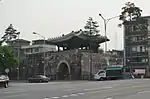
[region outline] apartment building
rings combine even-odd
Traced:
[[[124,61],[124,65],[128,67],[130,70],[131,71],[135,73],[139,73],[137,72],[144,74],[146,76],[150,76],[150,63],[149,58],[150,52],[149,48],[150,49],[149,45],[150,39],[149,40],[150,32],[150,16],[145,16],[138,19],[139,20],[134,20],[130,22],[125,23],[124,26],[124,50],[125,48],[124,56],[125,60]]]

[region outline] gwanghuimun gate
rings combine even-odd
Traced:
[[[59,51],[50,53],[47,60],[48,64],[46,68],[45,68],[47,77],[48,76],[50,76],[54,79],[59,80],[73,80],[84,79],[88,79],[90,75],[95,73],[100,69],[107,65],[107,61],[104,56],[98,53],[99,44],[100,44],[106,41],[110,41],[107,38],[99,35],[95,36],[89,36],[85,34],[84,33],[83,31],[79,31],[77,32],[72,32],[66,35],[62,35],[61,37],[53,38],[48,39],[49,44],[57,45],[58,50]]]

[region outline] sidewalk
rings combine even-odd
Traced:
[[[10,82],[19,83],[27,83],[27,80],[10,80]]]
[[[88,82],[88,80],[53,80],[48,82],[59,83],[59,82],[68,83],[76,83],[77,82],[81,83],[85,82],[83,83]],[[17,83],[28,83],[28,81],[26,80],[10,80],[10,82]]]

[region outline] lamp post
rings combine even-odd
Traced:
[[[89,58],[90,65],[89,70],[90,68],[89,73],[89,80],[91,80],[91,75],[92,77],[91,73],[92,75],[92,52],[90,52],[90,60]],[[90,42],[89,47],[91,51],[92,49],[92,42],[91,41],[92,37],[91,28],[91,23],[90,26],[90,32],[89,30],[90,34]]]
[[[45,67],[46,63],[45,65],[45,57],[46,59],[45,55],[46,57],[45,53],[46,55],[45,50],[43,54],[44,60],[43,64],[44,64],[43,70],[44,72],[44,76],[46,73],[45,74],[45,69],[46,65]],[[46,44],[45,39],[45,37],[38,33],[34,32],[32,33],[36,35],[37,35],[43,38],[44,40],[44,44],[42,45],[45,45]]]
[[[117,16],[106,19],[101,15],[103,14],[99,14],[99,16],[103,19],[104,23],[105,35],[105,54],[107,50],[107,41],[106,43],[107,39],[106,37],[107,29],[107,25],[109,21],[118,17],[120,16]]]
[[[21,79],[20,78],[20,49],[19,40],[19,36],[20,32],[18,35],[18,67],[17,71],[18,69],[17,76],[17,80]]]

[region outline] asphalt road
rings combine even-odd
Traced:
[[[149,99],[150,95],[150,79],[134,79],[129,80],[125,80],[107,81],[77,81],[59,82],[39,83],[11,83],[9,87],[10,88],[0,88],[0,99]]]

